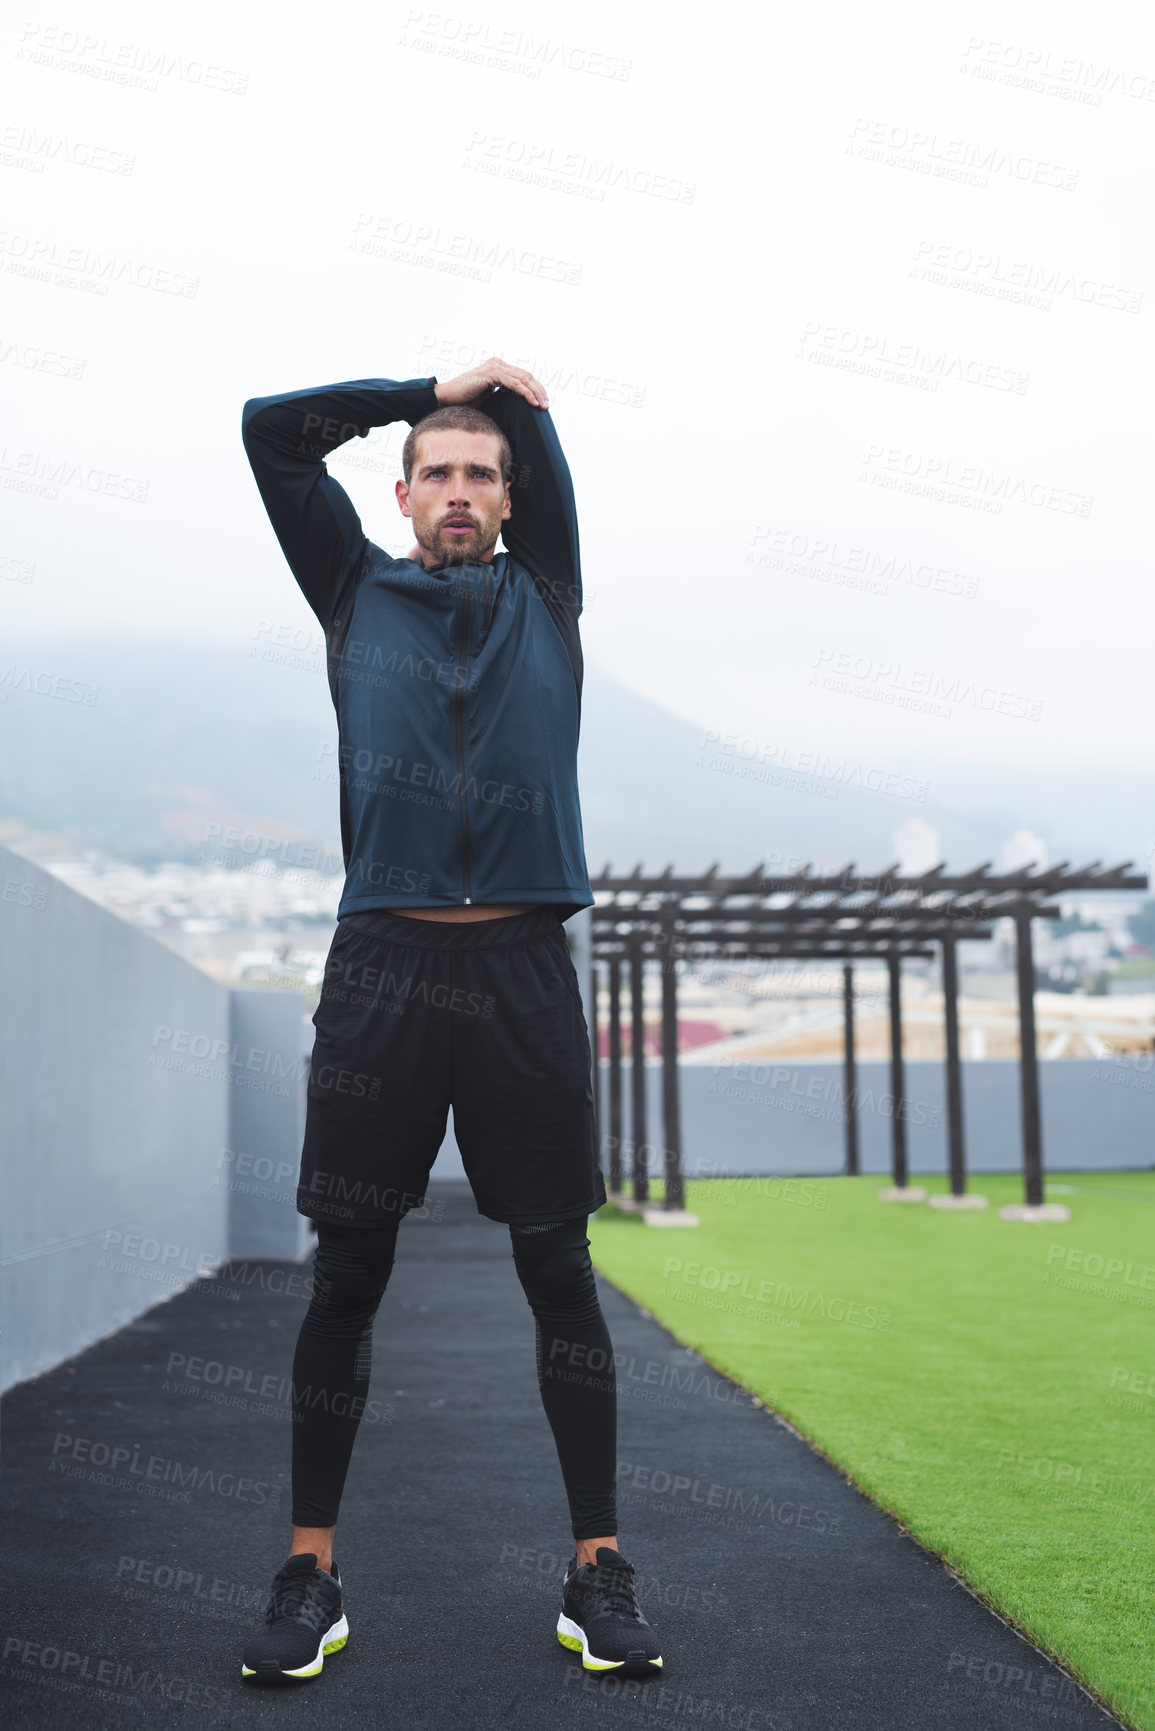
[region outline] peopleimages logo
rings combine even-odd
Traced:
[[[863,545],[849,545],[824,536],[759,525],[752,537],[745,561],[801,575],[816,576],[836,584],[888,594],[891,582],[904,582],[923,591],[973,598],[978,590],[979,576],[911,559]]]
[[[866,467],[858,479],[893,486],[902,481],[930,489],[928,496],[940,499],[953,492],[974,497],[997,515],[1006,502],[1088,518],[1092,512],[1094,497],[1035,477],[988,469],[978,463],[962,463],[953,457],[886,446],[877,442],[870,444],[864,460]]]
[[[1065,1272],[1081,1274],[1106,1281],[1119,1280],[1127,1286],[1149,1290],[1155,1288],[1155,1264],[1140,1264],[1052,1242],[1048,1249],[1046,1261],[1049,1267],[1060,1261]]]
[[[162,1391],[184,1396],[193,1395],[254,1411],[280,1413],[283,1408],[298,1413],[318,1407],[335,1415],[367,1420],[370,1424],[391,1423],[394,1408],[364,1394],[352,1395],[341,1389],[334,1391],[323,1385],[315,1388],[311,1381],[304,1384],[275,1372],[263,1373],[244,1366],[173,1352],[169,1354]]]
[[[911,383],[934,392],[944,380],[1024,395],[1029,385],[1029,374],[957,351],[927,347],[913,340],[901,340],[884,333],[851,329],[809,320],[799,338],[795,358],[851,370],[868,377],[882,377],[892,382]]]
[[[517,71],[536,80],[544,67],[554,67],[614,81],[628,81],[633,62],[580,44],[533,34],[441,10],[411,7],[405,17],[398,45],[447,55],[500,70]]]
[[[836,651],[833,647],[819,650],[809,683],[893,706],[917,708],[949,719],[956,704],[1015,719],[1040,720],[1043,706],[1043,699],[975,682],[967,677],[923,667],[904,667],[901,663],[886,661],[848,651]]]
[[[64,1641],[53,1644],[14,1635],[5,1638],[2,1671],[8,1676],[21,1666],[32,1675],[18,1679],[22,1682],[32,1681],[70,1693],[82,1688],[96,1698],[135,1705],[146,1696],[155,1713],[158,1696],[192,1706],[225,1710],[230,1704],[228,1691],[181,1676],[139,1668],[95,1653],[74,1651]]]
[[[694,760],[694,766],[740,778],[767,781],[775,785],[793,786],[802,791],[820,791],[824,797],[836,798],[841,786],[855,786],[880,795],[926,802],[930,782],[855,760],[831,757],[818,750],[800,750],[785,741],[764,741],[709,729],[703,734],[701,754]],[[706,749],[712,749],[716,755],[708,758]]]
[[[692,203],[696,185],[643,166],[605,157],[590,156],[548,142],[524,140],[502,133],[474,130],[467,148],[465,167],[532,179],[539,184],[550,174],[564,183],[590,183],[585,189],[598,199],[604,199],[605,190],[619,188],[642,195],[682,203]]]
[[[249,74],[149,44],[118,40],[99,33],[85,33],[61,24],[26,21],[16,59],[156,93],[161,78],[222,93],[245,95]]]
[[[1073,191],[1077,188],[1080,170],[1067,165],[1057,164],[975,140],[942,136],[933,130],[859,117],[853,127],[845,153],[983,187],[988,186],[990,175],[1004,175],[1010,180]]]
[[[150,261],[112,253],[106,254],[82,245],[69,245],[52,236],[26,234],[19,230],[0,230],[0,268],[7,272],[55,281],[63,286],[84,288],[88,292],[106,296],[110,284],[125,282],[133,287],[190,299],[196,298],[200,280],[156,265]]]
[[[254,1047],[243,1048],[237,1043],[184,1029],[174,1029],[166,1025],[157,1025],[152,1042],[154,1048],[163,1047],[177,1055],[186,1055],[216,1064],[225,1063],[231,1069],[297,1081],[303,1072],[301,1058],[286,1059],[282,1053]]]
[[[486,1018],[492,1017],[496,1001],[494,996],[439,982],[430,987],[427,982],[411,973],[397,975],[389,968],[352,963],[339,954],[327,960],[322,995],[323,999],[368,1008],[382,1008],[393,1014],[403,1014],[406,1002],[423,1002],[432,1006]]]
[[[663,1279],[693,1286],[705,1291],[716,1292],[722,1297],[739,1298],[762,1305],[782,1306],[807,1316],[817,1315],[856,1326],[888,1331],[892,1318],[890,1311],[879,1307],[794,1287],[786,1282],[763,1278],[755,1282],[746,1272],[668,1258],[663,1269]]]
[[[352,779],[352,785],[363,791],[389,791],[389,783],[397,784],[407,794],[412,790],[425,790],[430,796],[459,798],[464,793],[486,804],[499,805],[513,811],[538,814],[545,808],[545,797],[542,791],[489,779],[479,782],[474,774],[464,778],[459,771],[448,772],[444,766],[342,745],[339,758],[347,776],[350,771],[372,778],[364,781]]]
[[[12,664],[0,670],[0,702],[6,702],[10,693],[22,691],[63,701],[80,703],[90,707],[96,706],[101,687],[62,675],[19,666]]]
[[[515,275],[575,286],[580,285],[583,264],[508,243],[504,238],[441,230],[438,226],[381,213],[362,212],[358,215],[348,248],[361,254],[486,282],[493,280],[493,269],[508,270]]]
[[[1076,56],[1066,56],[1047,48],[975,36],[971,36],[963,53],[963,62],[957,70],[963,73],[1046,93],[1048,84],[1053,87],[1050,93],[1100,106],[1103,94],[1120,95],[1139,101],[1155,101],[1155,76],[1111,64],[1088,62]]]
[[[1105,282],[1064,267],[984,252],[952,242],[922,238],[917,246],[909,276],[937,285],[963,289],[1018,304],[1037,305],[1039,310],[1050,311],[1055,296],[1067,296],[1072,302],[1135,314],[1141,310],[1144,292],[1136,287]]]
[[[281,1487],[279,1483],[254,1479],[220,1467],[205,1468],[160,1455],[143,1455],[140,1447],[75,1436],[62,1432],[55,1435],[50,1469],[79,1478],[87,1478],[115,1489],[130,1489],[146,1494],[179,1488],[168,1500],[188,1502],[191,1489],[235,1500],[274,1507],[280,1499]],[[94,1473],[89,1469],[106,1467],[108,1473]]]

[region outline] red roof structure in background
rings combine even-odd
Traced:
[[[727,1031],[716,1022],[678,1017],[678,1051],[686,1051],[728,1038]],[[647,1026],[645,1036],[645,1052],[647,1057],[661,1057],[660,1025]],[[599,1060],[609,1060],[609,1026],[599,1018]],[[632,1055],[629,1022],[623,1019],[622,1030],[622,1044],[623,1060],[630,1061]]]

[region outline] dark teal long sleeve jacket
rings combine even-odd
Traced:
[[[429,570],[416,561],[394,558],[368,539],[347,492],[327,471],[324,457],[353,437],[398,420],[414,424],[438,407],[432,378],[400,382],[375,378],[251,399],[243,406],[242,438],[260,493],[288,564],[326,635],[329,684],[337,715],[341,831],[346,877],[338,915],[360,910],[519,903],[557,904],[563,920],[591,902],[576,780],[583,667],[579,631],[582,602],[578,529],[571,477],[550,414],[501,386],[473,403],[505,431],[513,454],[512,516],[501,528],[506,549],[491,561]]]

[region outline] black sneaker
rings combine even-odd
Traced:
[[[341,1582],[335,1560],[330,1573],[317,1568],[314,1553],[292,1555],[275,1577],[265,1620],[266,1627],[249,1641],[243,1656],[242,1676],[262,1683],[314,1677],[321,1673],[325,1657],[344,1647],[348,1637],[348,1624],[343,1611]]]
[[[564,1581],[562,1610],[556,1630],[561,1645],[581,1653],[584,1670],[598,1672],[613,1671],[636,1677],[661,1675],[663,1663],[658,1638],[639,1609],[633,1585],[634,1569],[617,1550],[602,1545],[596,1552],[596,1565],[577,1566],[575,1553]]]

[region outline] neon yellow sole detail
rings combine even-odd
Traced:
[[[605,1661],[592,1658],[588,1655],[583,1639],[560,1628],[556,1631],[559,1643],[569,1650],[580,1653],[582,1657],[583,1668],[588,1671],[602,1671],[620,1669],[624,1661]]]
[[[624,1669],[628,1661],[605,1661],[590,1656],[580,1636],[572,1635],[560,1628],[556,1631],[559,1643],[569,1650],[581,1653],[583,1670],[599,1673]],[[646,1662],[661,1670],[663,1662],[660,1656]]]
[[[292,1678],[310,1678],[320,1674],[323,1668],[324,1657],[342,1649],[348,1640],[348,1628],[344,1634],[324,1644],[314,1664],[294,1670],[281,1671],[282,1676]],[[254,1669],[242,1664],[242,1677],[251,1677],[257,1674]]]

